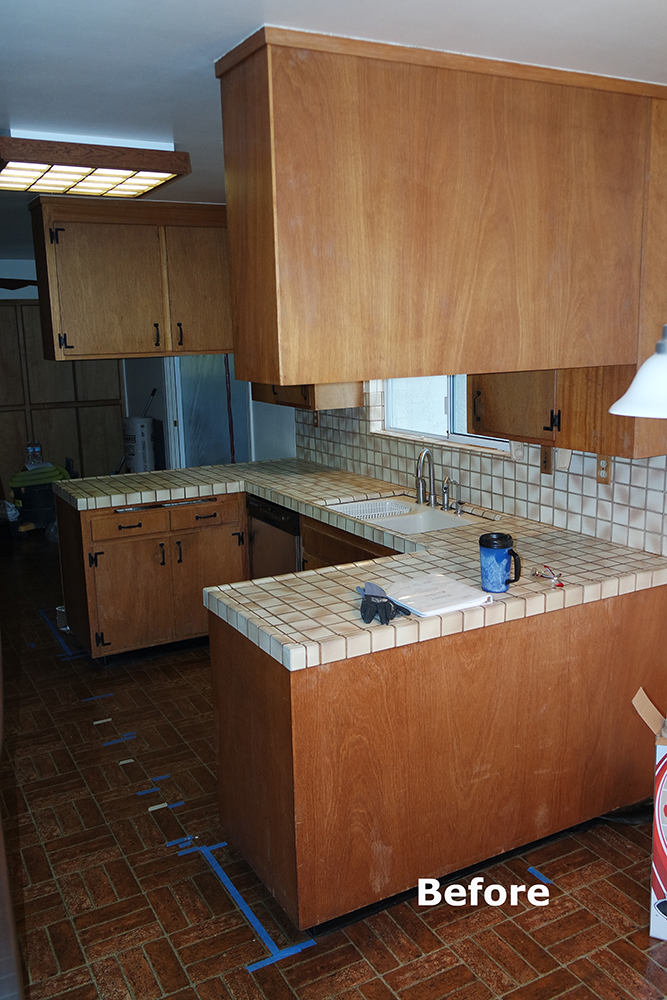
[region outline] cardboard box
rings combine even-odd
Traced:
[[[649,933],[652,937],[667,940],[667,721],[649,699],[644,690],[640,688],[632,702],[639,715],[654,733],[656,738],[652,867],[650,917]]]

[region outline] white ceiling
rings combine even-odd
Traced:
[[[224,201],[224,191],[219,89],[213,70],[214,61],[263,24],[269,24],[650,81],[667,83],[667,0],[357,0],[112,0],[107,4],[85,0],[4,0],[0,17],[0,128],[173,141],[192,155],[193,175],[171,185],[160,197],[184,201]],[[0,196],[0,258],[27,258],[33,255],[25,194],[2,192]]]

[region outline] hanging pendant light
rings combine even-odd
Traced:
[[[655,353],[642,364],[625,394],[608,409],[611,414],[626,416],[667,419],[667,324],[663,327],[662,338],[657,342]]]

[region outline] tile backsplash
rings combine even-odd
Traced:
[[[383,424],[383,382],[365,382],[364,408],[319,412],[319,427],[310,412],[296,411],[297,457],[413,488],[416,459],[425,442],[432,451],[438,487],[446,474],[460,483],[462,499],[488,508],[667,556],[667,527],[665,515],[666,456],[638,459],[613,458],[610,483],[599,484],[596,479],[597,463],[595,455],[573,451],[568,470],[541,474],[539,445],[525,445],[523,460],[512,460],[508,454],[439,444],[414,436],[381,433]]]

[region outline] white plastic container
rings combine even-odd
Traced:
[[[153,419],[149,417],[124,417],[122,421],[125,458],[125,471],[129,473],[136,473],[155,470],[154,444],[153,439]]]

